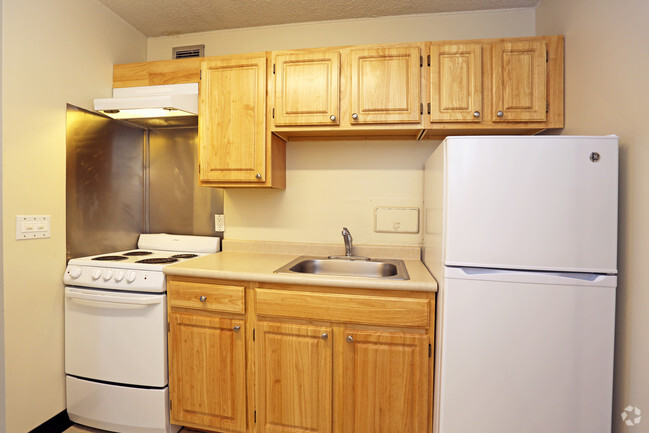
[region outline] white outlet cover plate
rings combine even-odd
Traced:
[[[419,208],[415,207],[375,207],[374,231],[378,233],[419,233]]]
[[[50,223],[50,215],[16,215],[16,240],[24,240],[46,238],[51,238]]]

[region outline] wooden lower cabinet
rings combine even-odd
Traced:
[[[265,433],[291,433],[302,432],[327,433],[331,432],[332,398],[332,357],[331,328],[319,326],[299,325],[268,322],[258,322],[256,326],[257,412],[257,431]]]
[[[169,368],[172,423],[215,432],[289,433],[430,433],[432,428],[432,348],[435,301],[434,293],[245,283],[174,277],[168,278],[169,328]],[[406,320],[409,311],[411,320]]]
[[[171,408],[171,423],[177,424],[203,427],[223,431],[246,432],[246,387],[245,328],[243,320],[235,320],[172,312],[169,316],[169,334],[171,351],[169,373]]]
[[[340,377],[342,391],[338,398],[337,413],[340,419],[340,432],[367,433],[407,433],[426,432],[428,427],[429,401],[428,392],[430,359],[429,358],[429,340],[427,335],[388,332],[344,330],[341,350]]]

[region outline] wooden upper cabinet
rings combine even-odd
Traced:
[[[493,78],[493,96],[492,117],[494,122],[511,122],[546,121],[547,101],[546,86],[547,78],[547,43],[542,40],[530,40],[528,41],[505,41],[494,43],[492,60]]]
[[[171,413],[171,421],[175,424],[200,426],[208,428],[242,433],[246,431],[246,366],[244,320],[211,317],[194,314],[170,312],[169,317],[170,330],[169,334],[170,350],[169,387],[172,404]]]
[[[335,52],[310,52],[285,54],[281,52],[273,54],[274,82],[274,126],[328,125],[339,125],[340,52]]]
[[[421,61],[419,45],[392,47],[353,49],[349,50],[350,60],[350,120],[351,124],[381,123],[385,124],[398,123],[419,123],[421,118],[421,99],[420,95]]]
[[[295,433],[299,432],[328,433],[332,432],[332,414],[331,410],[332,394],[332,331],[330,327],[264,322],[258,322],[256,342],[257,378],[257,419],[256,430],[260,433]]]
[[[337,412],[340,416],[341,432],[368,433],[419,433],[428,431],[429,397],[429,380],[431,368],[431,358],[429,358],[429,340],[427,335],[365,330],[347,330],[343,332],[344,341],[340,342],[342,346],[342,363],[338,369],[342,374],[342,391]]]
[[[267,62],[265,54],[219,57],[201,63],[201,82],[199,106],[200,174],[200,182],[264,182],[266,178],[266,74]]]
[[[433,44],[429,46],[430,74],[429,78],[430,84],[429,89],[430,108],[429,113],[431,122],[477,122],[483,119],[482,97],[483,93],[482,80],[482,44]]]

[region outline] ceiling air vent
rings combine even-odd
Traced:
[[[172,58],[175,59],[191,58],[196,57],[204,57],[204,45],[192,45],[194,46],[174,47],[172,49]]]

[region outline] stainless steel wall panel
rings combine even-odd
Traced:
[[[68,104],[67,116],[66,159],[66,237],[68,258],[132,248],[136,246],[138,236],[144,228],[143,206],[143,147],[144,131]]]

